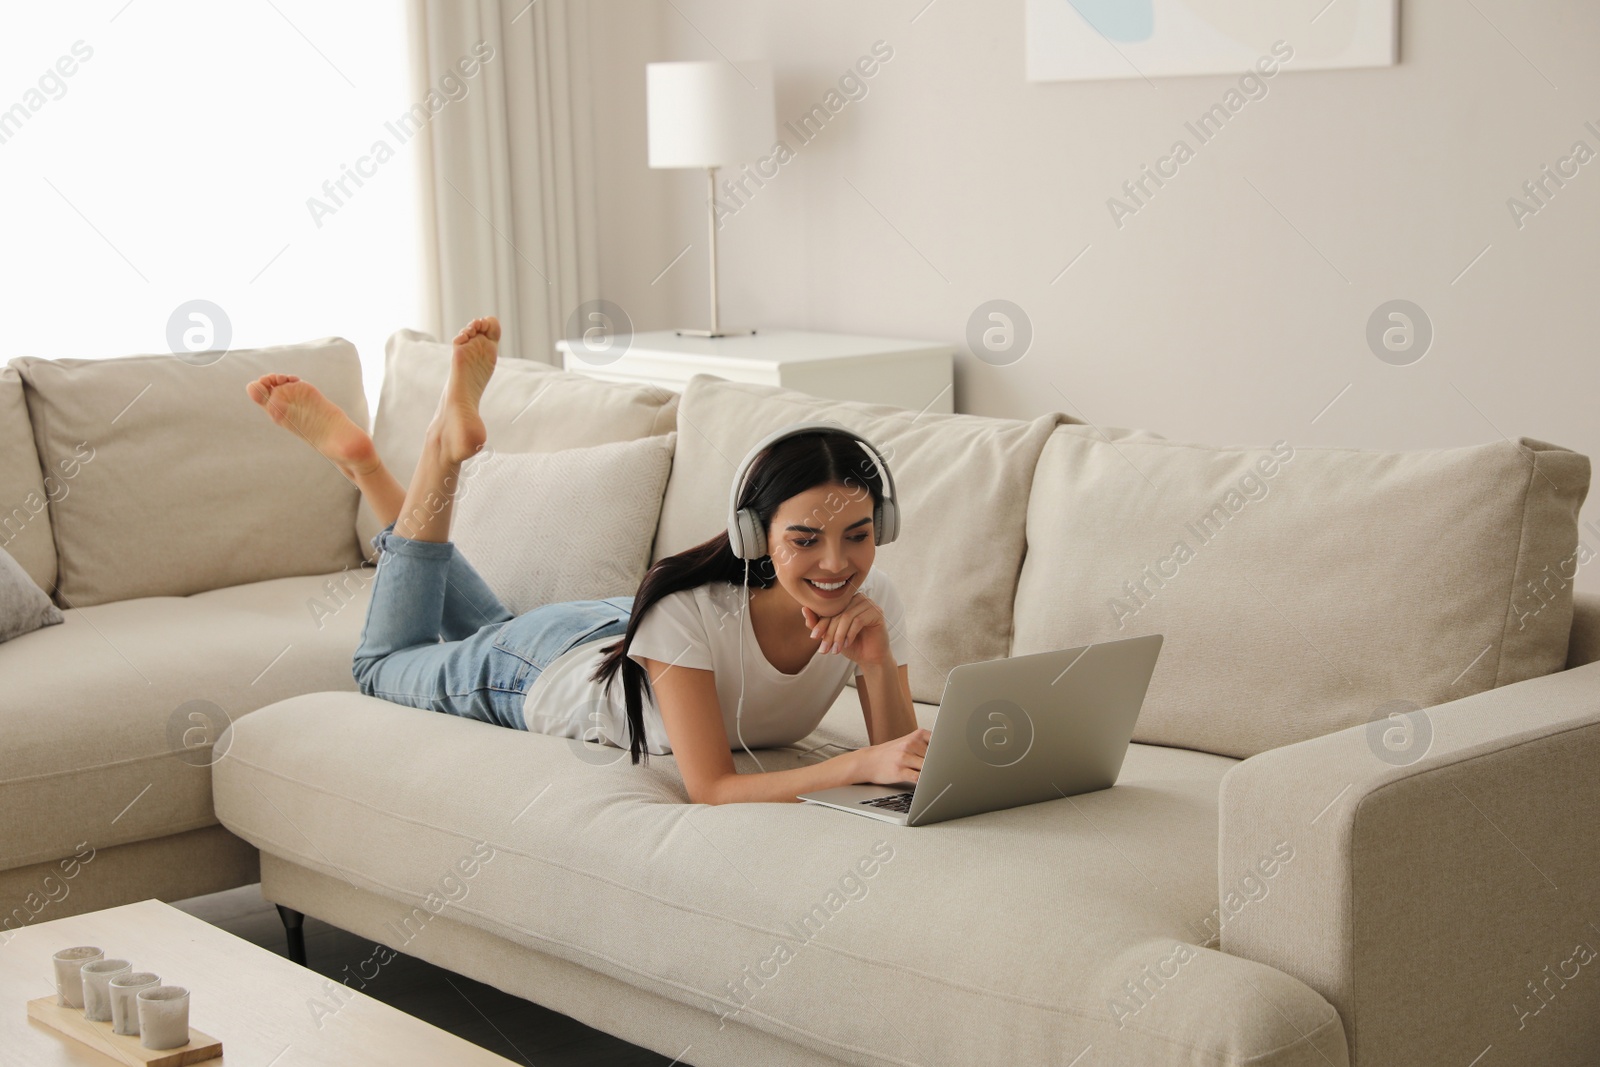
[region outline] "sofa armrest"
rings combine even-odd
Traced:
[[[1404,757],[1385,745],[1403,723],[1382,720],[1256,755],[1231,768],[1221,782],[1219,847],[1222,951],[1284,970],[1318,991],[1337,1009],[1344,1023],[1352,1067],[1386,1064],[1471,1064],[1492,1045],[1494,1063],[1588,1064],[1600,1040],[1600,851],[1594,847],[1600,807],[1600,662],[1490,690],[1408,715],[1415,747]]]

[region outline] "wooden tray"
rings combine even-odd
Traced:
[[[171,1049],[155,1050],[142,1047],[139,1037],[115,1034],[111,1022],[92,1021],[86,1018],[81,1009],[58,1005],[56,996],[51,995],[26,1002],[28,1016],[130,1067],[182,1067],[215,1059],[223,1055],[221,1041],[190,1026],[188,1044]]]

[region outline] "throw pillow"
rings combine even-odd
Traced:
[[[650,564],[650,552],[677,439],[676,431],[635,440],[543,453],[497,453],[487,449],[463,465],[452,521],[452,541],[509,610],[518,615],[546,603],[634,596]]]
[[[62,623],[64,618],[61,612],[15,559],[6,551],[0,549],[0,643],[44,627]]]
[[[503,342],[495,371],[479,407],[489,432],[488,447],[499,453],[548,452],[638,439],[674,431],[677,394],[662,387],[636,382],[606,381],[560,369],[540,360],[510,357]],[[417,331],[402,328],[391,335],[386,344],[385,374],[372,433],[379,454],[401,485],[408,485],[420,452],[424,433],[437,408],[448,375],[452,345]],[[357,517],[357,532],[366,558],[373,558],[370,539],[383,526],[363,500]]]
[[[56,583],[57,561],[50,521],[49,502],[72,491],[71,474],[77,469],[70,464],[66,470],[42,469],[28,412],[22,380],[15,367],[0,367],[0,546],[9,552],[42,589],[49,593]]]

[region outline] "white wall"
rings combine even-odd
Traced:
[[[962,343],[971,311],[990,298],[1014,300],[1030,316],[1035,340],[1019,362],[996,367],[963,352],[956,366],[956,410],[1021,419],[1063,409],[1100,425],[1145,426],[1178,440],[1435,449],[1530,435],[1600,457],[1592,308],[1600,249],[1600,158],[1589,164],[1519,230],[1506,201],[1581,140],[1600,153],[1600,68],[1600,6],[1584,0],[1402,0],[1400,66],[1296,73],[1291,62],[1119,230],[1106,202],[1172,145],[1238,79],[1212,76],[1085,83],[1026,83],[1022,0],[854,0],[590,0],[588,7],[598,161],[602,295],[628,309],[638,330],[703,323],[706,302],[703,175],[646,168],[643,64],[659,59],[771,58],[776,69],[779,123],[807,111],[879,39],[895,53],[838,115],[721,228],[723,314],[729,325],[874,333]],[[1437,332],[1429,354],[1407,367],[1380,362],[1365,343],[1366,321],[1379,304],[1401,297],[1419,304]],[[1600,553],[1600,506],[1588,505],[1583,540]],[[1600,589],[1600,563],[1580,571],[1579,588]],[[651,282],[688,243],[695,247],[659,281]]]

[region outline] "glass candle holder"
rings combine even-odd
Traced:
[[[138,1036],[140,1032],[136,999],[137,994],[141,989],[161,984],[159,976],[149,972],[130,972],[114,976],[109,983],[113,1032],[120,1035]]]
[[[81,1009],[83,1005],[81,967],[86,963],[103,958],[103,949],[91,946],[78,946],[57,951],[53,956],[58,1005]]]
[[[131,964],[126,959],[109,959],[101,958],[84,964],[81,969],[83,990],[84,1016],[92,1021],[111,1022],[111,1008],[108,982],[115,976],[131,971]]]
[[[189,1042],[188,1018],[190,994],[187,989],[179,986],[158,985],[140,989],[136,997],[140,1030],[141,1045],[146,1048],[159,1050],[181,1047]]]

